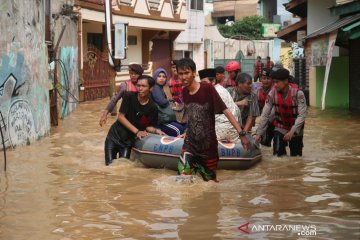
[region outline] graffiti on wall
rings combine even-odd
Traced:
[[[328,43],[327,39],[326,39],[323,38],[316,41],[313,41],[313,43],[311,46],[311,51],[310,62],[311,66],[324,66],[326,65],[327,57]]]
[[[5,140],[6,147],[12,146],[13,147],[28,144],[49,132],[50,128],[49,117],[48,91],[44,82],[42,72],[46,73],[46,69],[41,69],[42,64],[39,63],[39,56],[34,56],[27,60],[35,62],[30,69],[27,64],[23,53],[20,50],[16,52],[12,51],[6,54],[0,55],[0,110],[4,120],[0,124]]]
[[[61,117],[62,119],[75,109],[77,105],[77,101],[79,94],[79,80],[77,64],[78,60],[78,52],[77,48],[71,47],[62,47],[60,50],[60,56],[61,74],[61,79],[62,91],[59,93],[61,97]]]
[[[22,145],[29,144],[35,137],[35,130],[34,121],[32,113],[30,106],[26,100],[18,100],[12,102],[8,115],[8,126],[10,139],[9,139],[12,146],[17,145],[15,144]]]

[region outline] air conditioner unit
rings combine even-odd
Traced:
[[[292,24],[291,20],[288,20],[283,22],[283,27],[287,27],[291,25]]]

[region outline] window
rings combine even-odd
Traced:
[[[203,1],[205,0],[189,0],[191,1],[190,8],[190,9],[197,10],[203,10]]]
[[[137,36],[135,35],[128,35],[128,45],[137,45]]]
[[[102,39],[103,37],[101,33],[88,33],[87,36],[87,44],[90,44],[94,46],[102,52],[103,50],[103,43]]]

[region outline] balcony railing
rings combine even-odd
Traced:
[[[182,2],[179,0],[172,0],[173,8],[174,13],[178,13],[179,7]]]
[[[150,10],[157,10],[158,12],[160,4],[160,0],[148,0],[148,2]]]
[[[118,4],[118,5],[133,6],[132,0],[117,0]]]

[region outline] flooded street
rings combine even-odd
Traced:
[[[344,111],[329,110],[324,113],[311,108],[305,126],[305,144],[303,158],[273,157],[271,149],[263,148],[263,160],[251,169],[242,171],[227,171],[223,170],[218,172],[220,184],[208,183],[199,180],[192,184],[179,184],[174,181],[175,172],[162,169],[147,169],[136,163],[128,161],[117,161],[113,166],[105,167],[104,162],[103,144],[108,130],[116,117],[110,117],[105,127],[101,128],[98,124],[100,112],[105,106],[109,99],[82,103],[68,118],[60,122],[60,126],[52,129],[51,135],[29,146],[7,151],[8,166],[7,173],[3,171],[3,156],[1,152],[0,161],[0,239],[192,239],[299,239],[360,239],[360,233],[360,115],[352,115]],[[277,225],[300,225],[300,227],[315,226],[315,232],[301,235],[289,229],[274,229]],[[248,234],[240,230],[239,226],[248,223]],[[254,229],[253,226],[269,226],[273,229]]]

